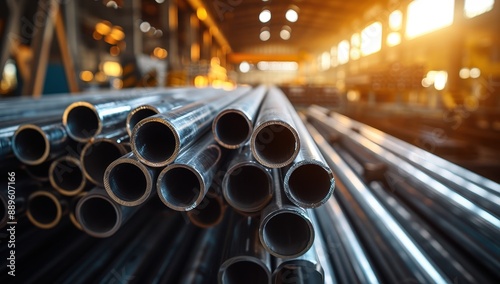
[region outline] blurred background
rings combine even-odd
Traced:
[[[98,0],[87,1],[67,0],[13,1],[1,0],[0,5],[0,53],[0,97],[49,95],[57,93],[155,86],[212,86],[231,90],[237,84],[275,84],[280,86],[296,107],[317,104],[330,108],[371,125],[499,182],[500,82],[500,10],[498,2],[493,0],[444,0],[440,1],[376,0],[343,1],[297,0],[281,1],[273,0]]]

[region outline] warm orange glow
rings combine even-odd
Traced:
[[[382,26],[381,22],[374,22],[365,28],[361,33],[361,46],[360,50],[362,55],[367,55],[372,54],[377,52],[381,49],[382,43]]]
[[[200,45],[197,43],[193,43],[191,46],[191,61],[193,61],[195,62],[199,60],[200,56]]]
[[[387,45],[389,46],[393,46],[397,45],[401,43],[401,36],[399,32],[392,32],[388,34],[387,39]]]
[[[117,62],[110,61],[106,61],[103,65],[103,72],[108,76],[117,77],[122,75],[122,69],[121,65]]]
[[[153,55],[160,59],[165,59],[167,57],[168,53],[166,49],[160,47],[156,47],[153,52]]]
[[[80,74],[80,76],[81,80],[85,82],[89,82],[92,81],[92,80],[94,76],[92,72],[90,71],[82,71]]]
[[[199,88],[203,88],[208,86],[208,78],[200,75],[195,77],[194,82],[195,87]]]
[[[108,21],[102,21],[98,23],[97,23],[95,27],[95,29],[98,33],[102,35],[106,35],[110,33],[111,32],[111,28],[112,24]]]
[[[112,37],[110,36],[112,35],[106,35],[104,38],[104,40],[105,42],[110,44],[113,45],[117,43],[117,41]]]
[[[125,35],[121,27],[117,26],[114,26],[111,31],[110,35],[114,40],[119,41],[123,40],[125,37]]]
[[[401,11],[399,10],[394,10],[389,16],[389,26],[391,30],[396,31],[400,30],[402,27],[402,23],[403,15]]]
[[[408,8],[406,30],[406,37],[410,39],[430,32],[442,28],[449,26],[453,23],[454,11],[454,0],[415,0],[408,5]]]
[[[471,18],[487,12],[493,9],[494,3],[495,5],[495,0],[465,0],[464,6],[464,10],[466,17]]]
[[[351,37],[351,46],[354,47],[360,47],[361,43],[361,37],[359,33],[354,33]]]
[[[112,84],[113,88],[118,89],[124,88],[123,87],[123,81],[121,79],[115,78],[112,82]]]
[[[117,46],[112,46],[110,49],[110,55],[114,56],[118,56],[120,53],[120,48]]]
[[[346,40],[342,40],[338,45],[337,53],[338,59],[338,63],[340,64],[344,64],[348,62],[349,60],[349,52],[350,46],[348,41]]]
[[[96,31],[94,31],[93,34],[93,39],[97,40],[101,40],[102,39],[102,35]]]
[[[201,7],[199,8],[198,8],[196,12],[198,19],[202,21],[206,20],[208,15],[207,16],[207,12],[206,9],[205,9]]]
[[[101,83],[106,81],[107,77],[103,72],[100,71],[96,73],[94,77],[95,77],[96,81]]]

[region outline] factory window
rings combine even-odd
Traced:
[[[408,5],[406,32],[406,37],[410,39],[430,32],[442,28],[449,26],[453,23],[454,11],[454,0],[442,0],[438,1],[432,0],[415,0]]]
[[[495,1],[493,0],[465,0],[464,8],[465,16],[468,18],[472,18],[489,11],[493,8]]]
[[[382,41],[382,25],[380,22],[376,22],[364,28],[361,34],[361,55],[368,55],[377,52],[381,49]]]
[[[391,30],[396,31],[400,30],[402,27],[403,14],[402,13],[400,10],[394,10],[389,16],[389,26]]]
[[[361,41],[361,37],[359,33],[356,33],[352,35],[351,39],[350,58],[354,60],[355,60],[359,59],[361,55],[360,51]]]
[[[350,46],[348,41],[346,40],[342,40],[338,45],[337,53],[338,57],[338,63],[340,64],[344,64],[348,62],[349,60],[349,52]]]

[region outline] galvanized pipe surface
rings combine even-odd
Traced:
[[[259,229],[259,236],[262,244],[273,256],[281,258],[293,258],[301,255],[308,251],[314,242],[315,232],[307,212],[302,208],[295,205],[289,201],[283,191],[282,185],[283,179],[279,170],[274,168],[272,175],[273,179],[274,194],[273,199],[269,205],[262,210],[261,217],[261,221]]]
[[[249,213],[259,212],[271,201],[273,193],[273,186],[271,170],[262,165],[256,161],[252,154],[250,147],[247,145],[241,149],[237,155],[230,163],[222,182],[222,192],[225,199],[229,205],[239,211]]]
[[[233,231],[228,235],[224,255],[224,259],[219,269],[218,276],[218,283],[223,284],[241,284],[246,283],[251,284],[256,283],[271,284],[271,257],[261,244],[259,237],[259,218],[237,216],[234,212],[229,226]]]
[[[187,149],[171,164],[166,167],[159,173],[156,186],[158,194],[162,202],[171,209],[178,211],[187,211],[192,210],[200,204],[208,191],[212,182],[213,178],[223,159],[223,152],[218,144],[213,139],[211,133],[207,133],[202,139]]]
[[[212,124],[212,132],[216,141],[223,147],[230,149],[236,149],[244,146],[251,137],[253,130],[253,126],[261,104],[267,92],[267,88],[263,85],[261,85],[246,94],[241,98],[231,104],[218,113]]]
[[[285,174],[284,181],[284,192],[290,200],[297,205],[306,208],[314,208],[323,205],[331,197],[335,187],[335,182],[332,171],[325,161],[323,157],[301,119],[295,111],[290,105],[289,113],[293,120],[301,141],[299,153],[291,165],[287,166],[284,170]]]
[[[270,87],[263,102],[257,118],[251,138],[250,144],[252,148],[252,152],[257,161],[265,166],[272,168],[280,168],[289,165],[295,159],[299,152],[301,146],[300,138],[295,127],[294,121],[289,112],[290,103],[282,92],[282,91],[275,87]]]
[[[133,129],[131,138],[133,153],[145,164],[154,167],[163,167],[173,162],[178,156],[182,152],[206,132],[216,114],[227,105],[249,90],[246,88],[239,88],[234,91],[228,92],[221,92],[221,94],[204,101],[195,102],[176,109],[170,112],[162,114],[158,114],[140,121]]]

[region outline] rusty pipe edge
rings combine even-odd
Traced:
[[[143,164],[137,159],[133,153],[129,153],[124,156],[112,162],[107,168],[104,174],[104,186],[107,193],[117,203],[124,206],[137,206],[142,204],[148,200],[153,190],[154,182],[157,176],[157,169],[151,168]]]
[[[64,156],[57,159],[52,162],[49,169],[49,179],[50,183],[55,190],[61,194],[65,196],[73,196],[77,195],[82,192],[85,188],[87,184],[83,169],[79,160],[71,156]]]
[[[61,220],[67,209],[67,204],[61,201],[58,196],[54,193],[46,190],[39,190],[29,195],[28,199],[26,215],[29,221],[35,226],[42,229],[49,229],[53,228],[58,225]]]

